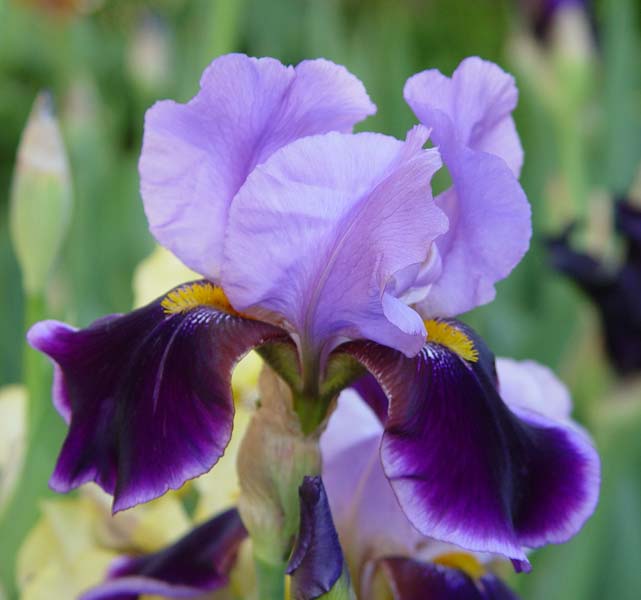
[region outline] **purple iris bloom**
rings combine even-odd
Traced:
[[[493,299],[495,283],[507,275],[526,251],[530,235],[530,210],[517,178],[523,157],[511,114],[517,98],[513,79],[494,65],[476,58],[464,60],[451,79],[431,70],[409,79],[404,94],[421,121],[402,141],[380,134],[348,132],[374,109],[361,83],[344,69],[321,59],[286,68],[275,60],[232,55],[216,59],[203,75],[199,94],[185,105],[163,100],[148,111],[140,166],[142,194],[151,229],[158,240],[206,279],[185,284],[134,313],[104,317],[82,331],[51,320],[33,326],[28,341],[55,361],[54,402],[70,426],[51,483],[60,492],[93,480],[114,495],[114,511],[151,499],[212,468],[229,442],[234,411],[229,378],[236,362],[253,347],[287,349],[295,405],[332,400],[322,393],[337,363],[357,361],[370,372],[369,386],[384,423],[381,462],[402,509],[421,533],[476,550],[499,553],[525,565],[524,547],[565,540],[576,532],[594,507],[598,480],[596,455],[582,434],[538,414],[506,406],[496,378],[493,355],[476,334],[458,322],[443,320]],[[452,187],[433,199],[430,182],[442,159],[452,179]],[[430,131],[437,148],[423,149]]]
[[[615,225],[625,244],[625,256],[621,264],[614,268],[604,261],[572,248],[570,237],[577,224],[572,224],[559,235],[548,239],[547,244],[552,266],[573,281],[594,304],[599,312],[607,355],[612,365],[620,375],[632,375],[641,371],[641,209],[624,200],[619,200],[615,205]]]

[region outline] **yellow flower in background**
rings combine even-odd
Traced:
[[[47,598],[73,598],[100,578],[105,571],[110,561],[118,555],[115,551],[102,548],[91,539],[98,518],[97,509],[87,498],[55,500],[41,503],[43,515],[24,541],[19,551],[17,559],[16,577],[22,600],[43,600]]]
[[[157,551],[185,534],[190,528],[190,520],[177,494],[170,493],[147,505],[142,505],[114,516],[110,515],[109,498],[93,484],[87,484],[77,497],[48,500],[41,503],[42,516],[25,540],[19,551],[17,563],[17,578],[22,600],[42,600],[54,598],[72,598],[102,580],[111,561],[121,554],[139,554]]]
[[[193,524],[181,500],[181,491],[168,493],[159,499],[112,516],[110,512],[110,498],[92,483],[83,487],[79,497],[54,499],[42,502],[42,517],[23,543],[18,556],[17,577],[22,600],[42,600],[54,598],[72,598],[103,580],[110,562],[119,555],[128,554],[138,555],[154,552],[172,543],[190,530]],[[225,509],[235,505],[239,492],[235,466],[238,447],[250,418],[249,411],[241,408],[238,412],[233,437],[214,474],[210,473],[194,481],[199,496],[193,520],[198,523]],[[247,580],[247,572],[251,562],[251,551],[243,545],[237,568],[231,573],[231,585],[234,590],[247,590],[253,583]]]
[[[144,306],[156,298],[165,294],[167,290],[187,281],[201,279],[199,275],[189,269],[164,247],[157,246],[149,256],[141,261],[135,270],[133,280],[134,308]]]
[[[11,385],[0,388],[0,515],[9,500],[17,482],[23,464],[25,451],[26,419],[27,394],[24,385]]]
[[[235,466],[238,448],[250,418],[250,410],[238,408],[233,435],[225,454],[217,464],[215,473],[211,472],[194,481],[198,497],[193,519],[189,516],[181,499],[183,490],[168,493],[154,501],[140,505],[112,516],[110,512],[110,497],[93,484],[84,485],[77,497],[63,497],[42,502],[42,516],[25,540],[19,552],[17,564],[17,578],[22,600],[49,600],[53,598],[72,598],[103,580],[110,562],[122,554],[137,555],[155,552],[169,545],[188,532],[193,526],[236,504],[239,492]],[[251,550],[247,542],[242,546],[236,568],[231,573],[230,598],[244,598],[254,584],[251,575]]]

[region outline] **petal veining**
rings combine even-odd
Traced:
[[[209,470],[223,453],[231,434],[234,411],[230,383],[233,366],[250,349],[267,341],[285,338],[286,333],[270,325],[231,314],[214,305],[203,304],[167,314],[162,302],[185,288],[208,285],[205,281],[178,287],[167,296],[126,315],[113,315],[100,319],[85,329],[77,330],[61,322],[45,321],[34,325],[27,336],[31,345],[49,356],[55,363],[54,403],[70,425],[50,484],[56,491],[66,491],[92,480],[114,496],[114,510],[124,509],[158,496]]]
[[[421,127],[410,132],[406,143],[378,134],[343,135],[335,133],[302,139],[282,149],[254,171],[238,194],[232,207],[226,241],[222,283],[235,307],[250,314],[257,306],[279,316],[278,322],[298,335],[302,345],[327,352],[342,339],[364,337],[392,346],[410,355],[420,351],[425,334],[424,324],[416,313],[387,290],[395,274],[411,265],[420,265],[427,257],[432,241],[446,229],[446,219],[431,199],[430,177],[441,165],[435,150],[421,150],[428,133]]]

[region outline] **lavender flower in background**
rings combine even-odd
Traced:
[[[511,115],[517,96],[513,79],[494,65],[476,58],[464,60],[451,79],[431,70],[412,77],[404,88],[406,99],[421,121],[402,141],[378,133],[349,134],[353,125],[375,111],[361,83],[343,68],[326,61],[305,61],[293,69],[270,59],[230,55],[216,59],[204,73],[199,94],[185,106],[164,100],[148,110],[140,168],[143,199],[152,234],[205,279],[180,286],[148,305],[129,314],[107,316],[81,331],[59,322],[39,322],[29,333],[29,342],[55,360],[54,404],[71,426],[51,482],[61,492],[92,480],[114,495],[114,511],[145,502],[209,470],[221,456],[230,438],[234,412],[229,380],[235,363],[250,349],[261,346],[268,361],[290,384],[303,435],[318,436],[334,396],[367,368],[382,422],[381,466],[405,516],[422,535],[512,559],[518,570],[529,568],[524,548],[564,541],[577,532],[594,508],[598,491],[598,459],[588,439],[568,423],[508,401],[501,389],[492,353],[471,329],[449,318],[494,299],[494,284],[509,274],[529,247],[530,209],[518,179],[523,154]],[[453,186],[433,199],[430,182],[444,160]],[[437,148],[423,149],[430,132]]]

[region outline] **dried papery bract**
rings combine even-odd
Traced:
[[[265,587],[267,580],[279,581],[284,585],[285,567],[299,524],[299,505],[298,488],[304,476],[318,474],[321,467],[319,444],[319,432],[307,436],[303,434],[298,417],[294,412],[291,392],[286,384],[269,368],[265,367],[260,378],[260,403],[242,443],[238,459],[238,473],[241,490],[239,510],[244,523],[251,536],[258,569],[259,586]],[[263,577],[262,569],[271,574],[279,570],[282,577]],[[283,594],[278,590],[274,590],[274,594]]]

